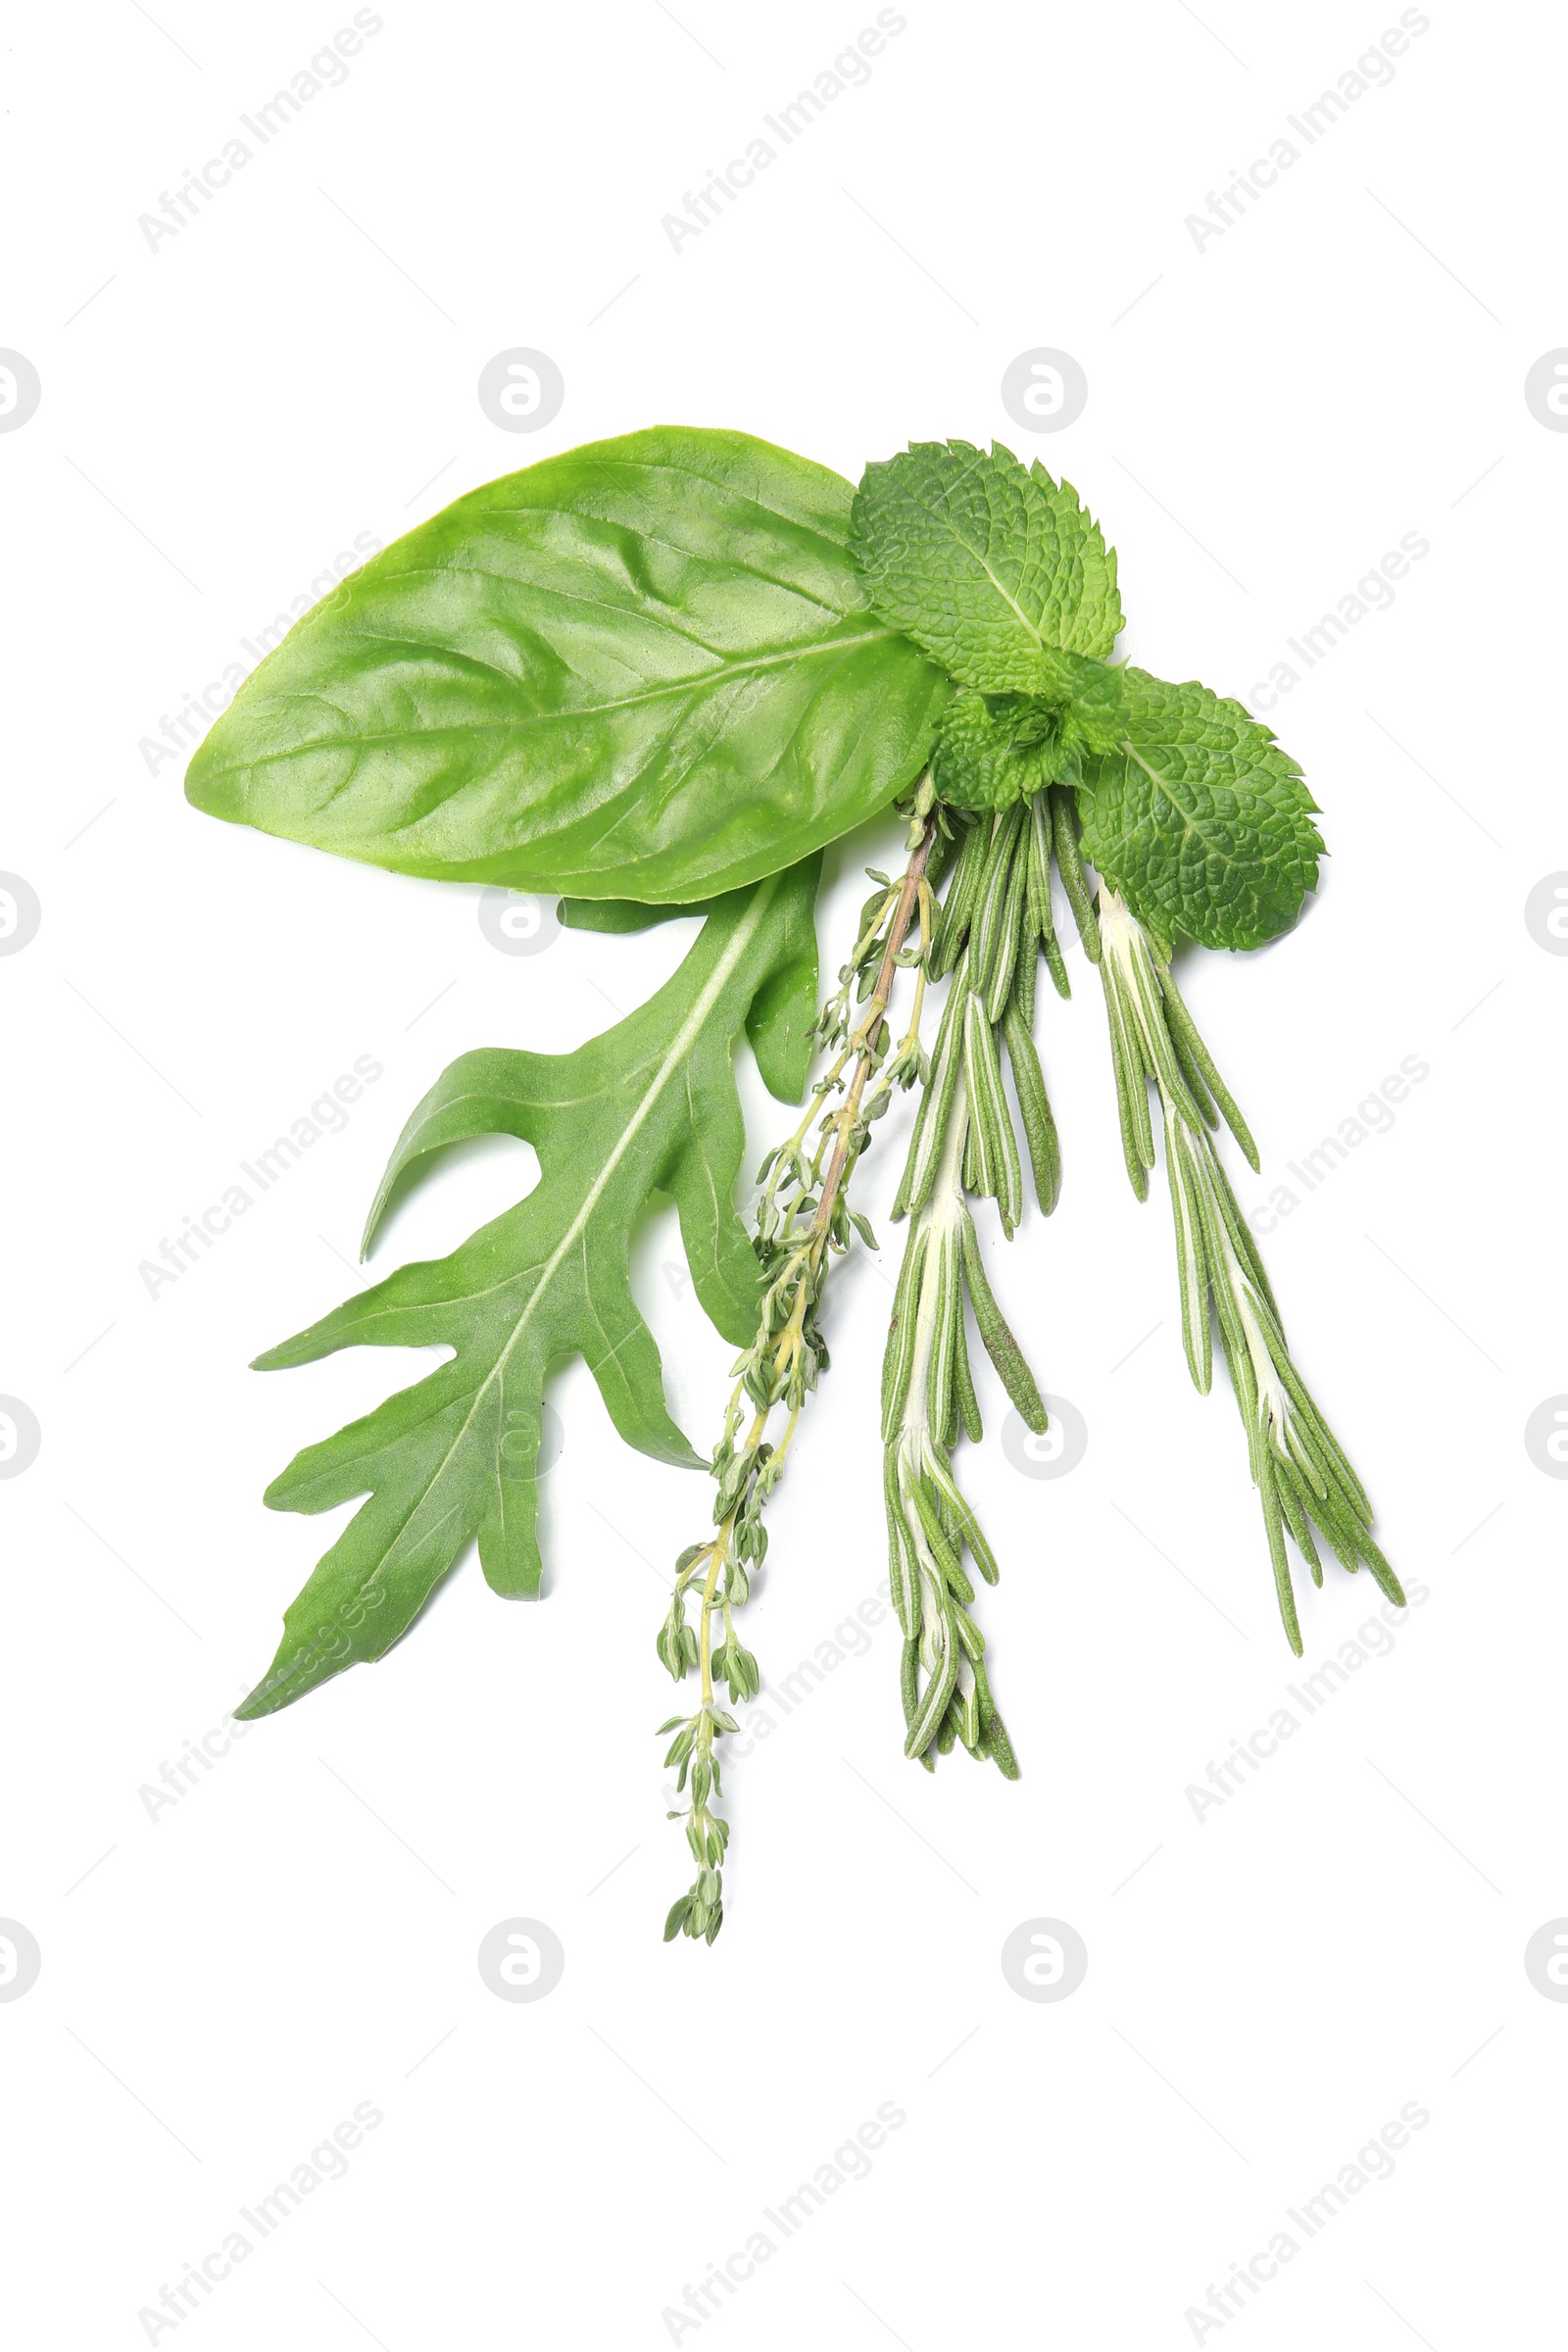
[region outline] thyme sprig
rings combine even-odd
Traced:
[[[818,1314],[832,1261],[850,1249],[852,1232],[875,1249],[870,1223],[848,1202],[854,1171],[894,1093],[923,1081],[929,1069],[919,1037],[935,910],[931,873],[940,870],[950,840],[924,782],[911,805],[908,863],[898,881],[871,870],[876,889],[862,909],[855,944],[814,1028],[835,1054],[794,1132],[760,1167],[755,1242],[763,1289],[755,1339],[733,1368],[734,1383],[712,1463],[714,1535],[681,1552],[668,1613],[658,1637],[658,1655],[677,1683],[696,1668],[700,1685],[698,1709],[661,1727],[675,1736],[665,1759],[689,1804],[668,1817],[682,1820],[698,1876],[666,1917],[664,1936],[714,1939],[722,1923],[722,1868],[732,1825],[713,1805],[723,1794],[718,1741],[739,1730],[736,1718],[714,1696],[720,1683],[737,1702],[750,1700],[761,1687],[758,1661],[737,1638],[733,1615],[749,1599],[752,1577],[767,1553],[764,1508],[784,1470],[807,1398],[830,1361]],[[886,1023],[897,972],[910,966],[916,975],[909,1019],[893,1053],[888,1053]],[[785,1420],[776,1444],[768,1435],[781,1411]],[[905,944],[916,924],[918,945]]]

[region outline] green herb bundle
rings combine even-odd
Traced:
[[[451,1361],[291,1463],[265,1499],[304,1512],[368,1498],[286,1614],[283,1644],[240,1715],[264,1715],[399,1640],[471,1538],[498,1592],[538,1590],[535,1487],[546,1369],[580,1352],[629,1445],[712,1475],[711,1531],[681,1554],[657,1654],[697,1704],[665,1723],[696,1875],[664,1930],[711,1941],[722,1921],[722,1744],[762,1677],[736,1625],[767,1549],[766,1510],[827,1362],[823,1298],[837,1258],[875,1238],[851,1194],[875,1126],[903,1096],[915,1096],[893,1215],[908,1226],[885,1352],[880,1417],[891,1586],[901,1629],[905,1754],[928,1768],[956,1745],[1017,1776],[974,1604],[999,1568],[955,1463],[983,1435],[969,1327],[1026,1426],[1046,1428],[1040,1390],[988,1280],[976,1216],[1015,1232],[1029,1192],[1048,1215],[1059,1197],[1063,1159],[1034,1037],[1041,975],[1070,994],[1054,913],[1054,875],[1102,990],[1124,1159],[1140,1201],[1164,1151],[1188,1369],[1208,1390],[1215,1334],[1244,1423],[1283,1624],[1300,1653],[1290,1547],[1322,1583],[1321,1546],[1401,1601],[1359,1481],[1292,1360],[1276,1300],[1215,1143],[1222,1122],[1254,1168],[1253,1141],[1176,986],[1175,946],[1250,949],[1288,928],[1315,881],[1322,845],[1298,767],[1236,703],[1113,662],[1122,616],[1115,557],[1071,487],[1000,448],[923,444],[868,468],[858,491],[830,471],[741,434],[662,428],[569,452],[470,494],[374,558],[300,622],[251,678],[192,760],[186,792],[206,811],[404,872],[560,894],[568,925],[621,933],[680,910],[707,916],[679,970],[645,1005],[569,1055],[487,1049],[453,1063],[406,1124],[369,1215],[367,1248],[401,1172],[442,1146],[493,1131],[533,1143],[542,1171],[534,1192],[439,1262],[409,1265],[258,1361],[274,1369],[355,1345],[450,1345]],[[627,1279],[631,1225],[654,1193],[674,1199],[697,1297],[737,1356],[724,1425],[706,1462],[668,1417],[659,1356]],[[908,821],[904,871],[877,873],[832,992],[818,1006],[814,915],[821,849],[894,805]],[[730,1055],[744,1031],[770,1093],[807,1110],[761,1162],[750,1236],[732,1206],[746,1145]]]

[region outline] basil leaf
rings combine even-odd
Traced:
[[[706,899],[791,865],[882,808],[919,773],[948,685],[908,640],[870,612],[847,553],[853,487],[830,470],[741,433],[662,426],[563,454],[470,493],[369,561],[299,622],[250,678],[196,752],[186,795],[205,811],[400,872],[663,904]]]

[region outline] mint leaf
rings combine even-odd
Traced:
[[[856,496],[849,545],[873,609],[963,683],[990,692],[1046,690],[1054,682],[1046,648],[1104,660],[1122,623],[1114,556],[1069,484],[1054,481],[1037,462],[1028,468],[999,443],[988,454],[962,441],[914,445],[889,461],[868,465]]]
[[[1052,783],[1068,764],[1076,777],[1076,761],[1067,760],[1054,713],[1022,695],[995,696],[961,693],[950,704],[939,723],[932,747],[931,775],[940,799],[970,810],[1000,810]]]
[[[574,1353],[587,1359],[619,1435],[646,1453],[686,1466],[703,1466],[665,1408],[658,1348],[633,1299],[627,1273],[633,1224],[656,1190],[674,1198],[696,1291],[723,1337],[740,1346],[753,1338],[759,1304],[759,1263],[731,1203],[745,1141],[730,1056],[733,1038],[750,1021],[763,1077],[775,1092],[797,1101],[805,1088],[817,981],[813,906],[820,861],[815,858],[719,903],[678,971],[646,1005],[568,1055],[500,1050],[466,1054],[446,1071],[404,1129],[369,1215],[368,1243],[404,1169],[430,1150],[480,1134],[507,1131],[535,1145],[542,1174],[530,1195],[440,1261],[410,1264],[257,1361],[261,1370],[299,1365],[351,1346],[450,1346],[454,1358],[331,1438],[301,1452],[266,1493],[270,1507],[316,1513],[368,1495],[285,1616],[285,1635],[270,1672],[238,1711],[248,1718],[275,1711],[356,1661],[378,1658],[408,1628],[471,1538],[490,1586],[508,1596],[539,1589],[535,1490],[546,1372]]]
[[[1071,718],[1075,732],[1086,749],[1102,752],[1115,748],[1121,732],[1121,710],[1124,694],[1124,668],[1047,647],[1041,652],[1048,682],[1035,701]]]
[[[1295,762],[1242,707],[1196,682],[1173,685],[1131,667],[1123,672],[1122,743],[1116,751],[1086,762],[1078,799],[1085,854],[1150,928],[1167,943],[1178,933],[1210,947],[1253,948],[1287,928],[1315,880],[1323,844],[1312,819],[1317,810]]]
[[[943,711],[933,742],[931,774],[940,798],[971,810],[1000,809],[1053,783],[1077,783],[1085,755],[1113,749],[1121,734],[1122,671],[1099,663],[1054,653],[1050,660],[1062,666],[1063,685],[1068,679],[1067,663],[1084,675],[1072,682],[1083,687],[1080,699],[1056,703],[1050,696],[991,695],[960,691]]]

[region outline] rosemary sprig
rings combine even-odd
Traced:
[[[1205,1395],[1211,1384],[1211,1328],[1216,1328],[1248,1437],[1251,1478],[1259,1493],[1280,1612],[1294,1653],[1303,1650],[1284,1539],[1292,1537],[1319,1587],[1323,1581],[1314,1526],[1349,1572],[1364,1563],[1389,1598],[1403,1606],[1400,1583],[1371,1534],[1372,1509],[1364,1490],[1293,1363],[1268,1276],[1211,1139],[1222,1118],[1255,1170],[1257,1150],[1176,988],[1167,956],[1118,895],[1102,885],[1100,897],[1101,960],[1126,1165],[1138,1199],[1145,1200],[1155,1156],[1148,1088],[1152,1082],[1160,1106],[1176,1240],[1185,1351],[1194,1383]]]
[[[960,1426],[973,1444],[984,1434],[964,1339],[964,1298],[969,1296],[985,1345],[1028,1426],[1043,1431],[1047,1418],[1032,1376],[996,1306],[983,1268],[961,1175],[972,1121],[966,1081],[960,1074],[949,1106],[943,1143],[928,1195],[912,1219],[894,1310],[883,1373],[884,1482],[893,1598],[904,1636],[902,1690],[906,1728],[906,1754],[928,1767],[958,1740],[977,1758],[994,1757],[1006,1778],[1016,1778],[1018,1768],[982,1661],[985,1639],[967,1614],[976,1591],[961,1562],[965,1548],[988,1584],[998,1582],[997,1561],[953,1475],[951,1452]]]
[[[894,1092],[925,1078],[928,1065],[919,1039],[935,908],[930,872],[939,871],[951,840],[924,782],[913,803],[907,864],[898,882],[872,871],[877,888],[862,910],[858,939],[815,1026],[825,1044],[838,1050],[792,1137],[767,1154],[760,1170],[755,1241],[763,1288],[756,1337],[736,1365],[723,1430],[712,1459],[715,1534],[681,1553],[669,1610],[658,1639],[659,1656],[678,1683],[695,1667],[701,1680],[698,1708],[661,1727],[675,1736],[665,1760],[690,1799],[682,1818],[698,1876],[666,1917],[664,1936],[714,1939],[722,1923],[722,1869],[731,1824],[713,1805],[723,1794],[717,1742],[739,1726],[715,1696],[715,1684],[726,1683],[732,1699],[749,1701],[761,1686],[757,1660],[735,1636],[734,1613],[749,1598],[751,1576],[767,1553],[764,1506],[783,1472],[806,1399],[830,1362],[817,1316],[832,1259],[850,1249],[852,1228],[876,1248],[869,1222],[848,1204],[852,1174]],[[897,971],[912,964],[917,974],[909,1022],[890,1058],[884,1027]],[[779,1410],[787,1417],[776,1445],[767,1435]],[[918,946],[904,944],[917,921]]]
[[[911,1219],[883,1367],[884,1490],[893,1596],[904,1636],[902,1680],[906,1754],[929,1768],[956,1743],[1015,1779],[1019,1769],[987,1674],[984,1638],[968,1613],[976,1592],[962,1561],[965,1550],[986,1582],[998,1581],[998,1564],[954,1475],[952,1453],[960,1430],[975,1444],[984,1434],[965,1341],[965,1299],[1007,1396],[1031,1431],[1044,1432],[1048,1419],[1034,1377],[993,1296],[968,1197],[993,1198],[1009,1239],[1023,1212],[1022,1161],[1002,1076],[1001,1046],[1010,1062],[1037,1200],[1049,1214],[1059,1194],[1061,1156],[1032,1034],[1037,971],[1042,955],[1060,993],[1068,993],[1065,969],[1053,925],[1050,884],[1053,821],[1046,791],[969,823],[957,853],[933,950],[933,968],[954,974],[894,1212]]]

